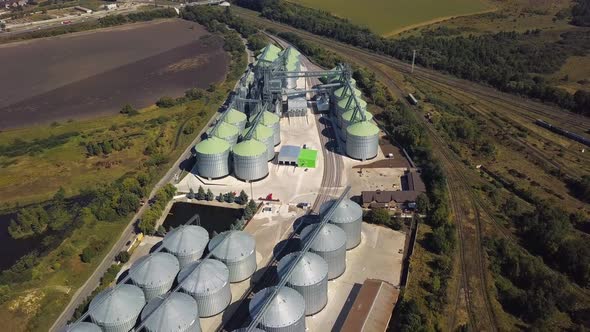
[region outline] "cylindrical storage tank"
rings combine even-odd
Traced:
[[[226,112],[228,112],[228,113],[224,118],[224,122],[233,125],[237,128],[239,132],[243,131],[243,128],[244,130],[247,119],[247,118],[245,114],[239,111],[234,108],[232,108]]]
[[[216,137],[212,137],[202,141],[195,146],[196,156],[196,163],[195,165],[197,174],[205,178],[212,179],[220,178],[226,176],[230,173],[229,160],[230,146],[228,142]]]
[[[330,218],[329,222],[341,228],[346,234],[347,239],[346,242],[346,250],[351,249],[359,245],[361,241],[361,232],[363,212],[361,206],[346,197],[338,206]],[[323,217],[327,211],[337,200],[331,200],[322,204],[320,208],[320,216]]]
[[[263,113],[263,117],[261,121],[262,124],[272,129],[273,131],[273,136],[274,146],[276,146],[280,144],[280,119],[276,114],[266,111]]]
[[[256,259],[256,246],[254,238],[249,234],[242,231],[233,230],[221,233],[214,237],[210,242],[208,248],[211,253],[213,258],[217,259],[226,264],[229,271],[229,282],[240,282],[250,277],[255,271],[257,266]]]
[[[239,328],[241,329],[234,330],[231,332],[248,332],[248,328]],[[258,328],[255,328],[251,331],[254,332],[265,332],[265,331]]]
[[[213,134],[213,136],[217,137],[224,140],[228,142],[230,146],[232,146],[236,144],[238,139],[239,133],[239,131],[237,127],[233,125],[229,124],[225,122],[221,122],[218,126]]]
[[[268,153],[266,145],[256,140],[246,140],[235,145],[233,151],[233,159],[234,175],[238,178],[245,181],[253,181],[261,179],[268,175],[268,163],[267,157]]]
[[[181,268],[192,262],[199,260],[203,254],[209,240],[208,232],[203,227],[192,225],[182,225],[177,228],[169,232],[165,237],[162,244],[164,249],[175,256],[178,260]]]
[[[261,124],[258,124],[254,129],[252,136],[252,138],[264,144],[266,148],[266,157],[268,161],[272,160],[275,156],[274,143],[274,137],[272,129]],[[247,132],[252,129],[249,127],[244,130]]]
[[[341,119],[341,127],[340,134],[343,140],[346,140],[346,128],[353,122],[356,122],[361,120],[362,119],[360,114],[358,112],[354,120],[352,119],[354,112],[354,110],[350,110],[342,114]],[[370,112],[366,111],[364,112],[366,119],[366,121],[370,121],[373,119],[373,115]]]
[[[327,296],[328,286],[328,265],[322,257],[312,252],[306,252],[301,259],[295,266],[293,271],[287,282],[287,286],[291,287],[300,293],[303,297],[305,301],[305,315],[312,315],[322,310],[326,305],[328,300]],[[281,259],[277,267],[278,275],[283,278],[290,266],[294,265],[297,258],[302,252],[295,252],[287,255]]]
[[[342,125],[341,119],[344,112],[350,111],[355,109],[355,105],[356,105],[352,97],[348,97],[341,100],[337,102],[336,108],[337,124],[340,128]],[[361,110],[366,112],[367,106],[367,102],[360,98],[357,98],[361,108]],[[350,105],[349,103],[350,100]]]
[[[328,223],[324,225],[310,247],[310,251],[322,257],[328,265],[328,279],[331,280],[336,278],[343,274],[346,268],[346,235],[344,231],[337,226]],[[307,240],[308,242],[310,234],[321,224],[312,224],[305,227],[301,233],[302,247]]]
[[[180,285],[180,290],[192,296],[197,302],[200,317],[210,317],[221,313],[229,304],[232,297],[229,280],[229,270],[222,262],[212,259],[205,259],[200,261],[191,263],[182,269],[179,274],[177,280]]]
[[[282,287],[270,304],[260,320],[260,326],[264,331],[271,332],[305,332],[305,301],[299,293],[293,289],[288,287]],[[249,305],[249,309],[251,317],[255,317],[260,311],[264,304],[273,293],[276,287],[268,287],[255,294]]]
[[[362,160],[362,161],[373,158],[377,155],[378,149],[378,140],[379,128],[375,125],[367,121],[355,123],[347,127],[346,154],[352,158]]]
[[[163,252],[157,252],[140,258],[133,264],[129,271],[130,281],[135,285],[141,288],[145,292],[146,302],[169,291],[180,269],[178,259],[171,254]]]
[[[197,332],[201,331],[197,303],[192,297],[186,294],[177,292],[173,292],[167,298],[160,296],[153,299],[146,305],[141,314],[141,320],[145,322],[144,329],[149,332]]]
[[[75,323],[67,326],[63,331],[66,332],[102,332],[102,330],[98,325],[88,322],[78,322],[80,323]]]
[[[126,332],[131,330],[135,325],[142,309],[146,303],[144,294],[142,290],[136,286],[127,284],[122,284],[110,289],[103,291],[93,298],[89,305],[90,317],[92,322],[98,325],[106,332]]]
[[[340,101],[344,98],[350,97],[351,93],[350,89],[348,87],[344,86],[337,89],[333,92],[333,95],[336,101]],[[358,89],[355,86],[353,89],[356,96],[360,99],[362,96],[362,92]]]

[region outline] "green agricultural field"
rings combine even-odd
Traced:
[[[368,0],[361,2],[355,1],[345,2],[338,0],[291,0],[303,5],[328,11],[333,14],[350,20],[355,23],[363,25],[382,35],[389,36],[410,28],[436,22],[448,18],[492,10],[495,8],[486,0]]]

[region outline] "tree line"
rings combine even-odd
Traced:
[[[590,49],[590,31],[573,31],[563,33],[559,41],[547,42],[544,33],[539,30],[527,33],[503,32],[493,34],[448,37],[429,34],[393,40],[376,35],[366,28],[357,26],[345,19],[336,17],[326,12],[279,0],[238,0],[237,4],[243,7],[258,11],[267,19],[284,23],[310,32],[382,54],[389,55],[404,61],[410,61],[414,50],[418,50],[416,62],[425,67],[447,72],[462,78],[487,84],[503,91],[539,99],[585,115],[590,115],[590,93],[580,90],[573,94],[549,84],[540,74],[552,73],[559,69],[569,56],[587,54]]]
[[[572,8],[572,24],[585,27],[590,27],[590,0],[576,0],[575,4]]]

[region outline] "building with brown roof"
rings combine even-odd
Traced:
[[[410,169],[402,178],[402,191],[384,191],[380,190],[372,191],[361,191],[361,203],[364,208],[377,208],[400,209],[411,209],[415,208],[415,203],[418,195],[426,191],[425,186],[418,172],[414,169]]]
[[[386,331],[399,295],[399,290],[389,283],[382,280],[374,279],[367,279],[363,284],[349,312],[341,330],[343,332],[382,332]]]

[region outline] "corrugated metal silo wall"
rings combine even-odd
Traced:
[[[274,135],[272,135],[268,137],[263,139],[256,139],[265,145],[267,150],[266,151],[266,157],[268,161],[269,161],[273,159],[275,155],[274,146]]]
[[[196,168],[199,175],[205,178],[218,178],[226,176],[230,173],[229,164],[229,150],[219,154],[202,154],[198,152],[196,154]]]
[[[378,145],[378,134],[373,135],[369,136],[358,136],[347,133],[346,150],[347,155],[354,159],[363,160],[371,159],[377,155]]]
[[[272,126],[273,132],[273,136],[274,146],[275,146],[279,145],[281,141],[280,134],[280,121],[278,121]]]
[[[134,284],[142,289],[146,298],[147,303],[148,302],[152,299],[168,292],[172,287],[174,281],[174,277],[172,279],[154,286],[150,285],[142,285],[132,280],[133,284]]]
[[[230,282],[239,282],[251,277],[256,270],[257,266],[256,259],[256,252],[254,249],[254,252],[248,256],[241,260],[236,262],[225,262],[229,270],[229,278]]]
[[[197,301],[199,312],[200,317],[210,317],[218,314],[225,310],[231,301],[232,296],[229,281],[224,286],[215,292],[210,294],[203,294],[193,293],[189,294]]]
[[[234,153],[233,156],[234,173],[237,178],[247,181],[251,181],[260,179],[264,177],[268,174],[267,151],[259,155],[255,156],[242,156]]]
[[[263,330],[267,332],[304,332],[306,331],[305,322],[305,315],[301,315],[303,316],[298,320],[287,326],[281,327],[277,327],[275,328],[266,326],[264,323],[264,319],[262,320],[260,324]]]
[[[139,316],[139,313],[138,315],[127,320],[114,322],[111,322],[103,324],[100,323],[91,318],[93,322],[101,327],[103,331],[108,332],[127,332],[131,330],[135,325]]]
[[[222,138],[220,138],[226,141],[232,146],[236,144],[238,140],[238,134],[235,134],[235,135]]]
[[[345,232],[347,237],[346,244],[346,249],[348,250],[354,248],[360,244],[361,240],[361,235],[362,219],[358,219],[353,222],[347,223],[332,223],[341,228]]]
[[[343,112],[340,116],[340,120],[341,126],[340,130],[338,132],[342,140],[345,141],[347,140],[347,129],[350,124],[349,121],[345,120],[342,115],[344,114]]]
[[[200,259],[201,258],[203,254],[203,250],[199,251],[192,254],[182,254],[173,252],[169,252],[172,253],[178,259],[180,266],[181,269],[185,266]]]
[[[328,275],[323,279],[315,284],[304,286],[299,286],[288,283],[288,286],[294,289],[300,293],[303,297],[305,301],[305,315],[312,315],[322,310],[326,305],[328,300],[327,296],[328,284]]]
[[[312,249],[310,251],[314,252],[323,258],[327,262],[328,266],[328,279],[331,280],[336,278],[343,274],[346,268],[346,247],[344,244],[343,246],[333,251],[316,251]]]

